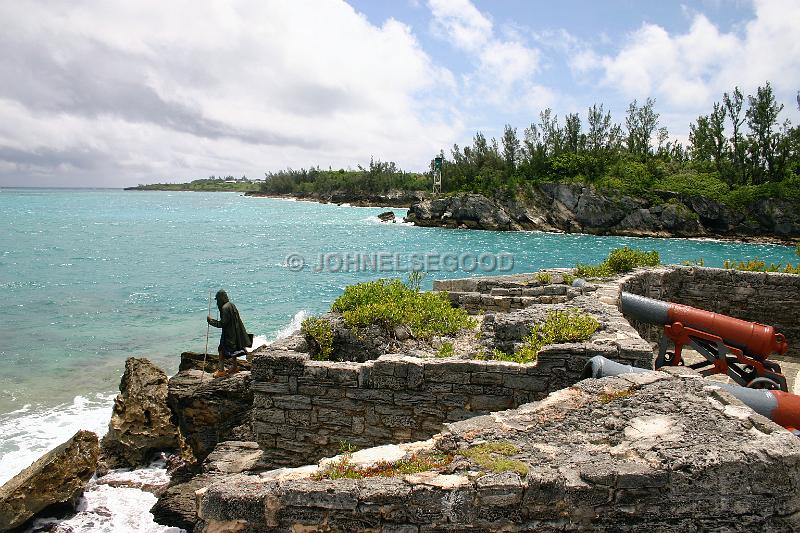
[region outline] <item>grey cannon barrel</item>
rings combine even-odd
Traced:
[[[795,429],[796,420],[787,420],[779,406],[779,399],[783,399],[784,395],[791,396],[781,392],[747,388],[741,386],[709,381],[708,385],[721,388],[731,394],[756,412],[782,425]],[[630,373],[643,373],[655,371],[622,364],[612,361],[602,356],[594,356],[586,363],[581,378],[600,378]],[[786,421],[792,425],[787,426]]]
[[[620,307],[623,313],[641,322],[657,325],[665,325],[671,322],[669,314],[670,304],[661,300],[657,300],[626,292],[622,292],[620,296]]]

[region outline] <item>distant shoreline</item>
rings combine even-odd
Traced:
[[[341,192],[327,193],[268,193],[251,190],[247,191],[226,189],[208,190],[165,188],[157,188],[153,185],[142,187],[128,187],[123,190],[146,191],[152,190],[163,191],[208,192],[237,192],[249,197],[302,201],[324,204],[349,205],[355,207],[370,207],[390,209],[395,208],[406,209],[417,203],[432,199],[431,195],[425,191],[394,191],[383,194],[365,194]],[[515,231],[541,231],[547,233],[561,233],[644,238],[658,238],[704,240],[713,240],[723,242],[793,246],[797,244],[795,240],[763,235],[724,235],[716,234],[684,235],[672,235],[660,232],[656,234],[646,231],[637,232],[630,230],[621,233],[602,231],[595,232],[587,231],[565,231],[557,229],[547,229],[523,228]],[[434,220],[428,220],[420,223],[413,221],[415,225],[423,227],[433,227],[454,228],[453,224]],[[490,230],[493,228],[471,228],[455,226],[460,229],[483,229]]]

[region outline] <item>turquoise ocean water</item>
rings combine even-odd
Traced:
[[[181,350],[204,351],[206,329],[205,320],[208,291],[224,287],[238,307],[249,331],[272,339],[306,313],[324,312],[347,284],[392,273],[313,271],[319,253],[473,253],[513,254],[515,272],[601,261],[611,249],[625,244],[659,251],[664,263],[703,258],[707,266],[720,266],[725,258],[759,258],[778,263],[797,260],[791,247],[673,239],[646,239],[520,232],[514,233],[439,229],[380,223],[375,216],[384,210],[246,197],[234,193],[128,192],[117,190],[69,190],[7,189],[0,191],[0,286],[5,299],[0,326],[0,434],[0,480],[25,459],[24,448],[37,449],[76,427],[96,407],[100,426],[107,423],[108,406],[128,356],[147,356],[170,373],[176,370]],[[289,253],[304,256],[308,266],[296,273],[284,264]],[[431,279],[471,275],[464,271],[430,273],[424,283],[430,288]],[[213,354],[220,330],[212,330],[209,345]],[[36,446],[28,442],[35,433]]]

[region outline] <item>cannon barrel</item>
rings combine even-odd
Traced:
[[[766,358],[772,353],[783,354],[789,349],[784,334],[776,333],[773,327],[679,304],[665,302],[625,292],[621,292],[620,306],[623,313],[641,322],[658,325],[680,323],[684,326],[707,332],[721,338],[728,344],[746,351],[761,358]]]
[[[737,385],[708,381],[707,385],[721,388],[729,393],[758,413],[770,419],[776,423],[791,430],[800,430],[800,396],[777,390],[753,389]],[[655,371],[621,364],[601,356],[595,356],[588,361],[583,369],[582,378],[598,378],[621,375],[627,373],[642,373]]]

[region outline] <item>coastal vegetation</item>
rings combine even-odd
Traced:
[[[616,274],[628,272],[637,267],[656,266],[660,265],[660,257],[657,251],[645,251],[632,248],[624,247],[610,250],[608,257],[604,261],[596,265],[577,263],[575,270],[575,275],[584,278],[595,278],[610,277]]]
[[[351,453],[344,453],[339,460],[328,462],[324,468],[313,475],[313,479],[318,480],[327,479],[331,480],[342,479],[362,479],[372,477],[394,477],[428,471],[443,468],[452,462],[453,456],[448,454],[434,453],[417,453],[408,458],[392,462],[386,461],[379,461],[373,465],[364,467],[351,463]]]
[[[304,319],[301,325],[301,331],[310,342],[313,356],[315,360],[327,360],[333,352],[333,341],[334,335],[332,327],[329,321],[315,316]]]
[[[593,335],[600,325],[596,319],[587,313],[576,309],[549,312],[543,322],[534,324],[528,335],[523,338],[523,345],[518,350],[511,354],[495,349],[488,358],[484,355],[480,358],[515,362],[520,363],[531,363],[537,360],[539,352],[544,346],[557,343],[580,342],[587,340]]]
[[[144,185],[140,184],[134,187],[127,188],[127,190],[146,190],[179,191],[214,192],[254,192],[259,190],[260,183],[249,179],[245,176],[238,178],[229,175],[224,177],[211,175],[207,178],[194,180],[189,182],[179,183],[160,183]]]
[[[724,94],[706,115],[699,116],[691,125],[688,146],[670,139],[669,132],[661,124],[654,99],[631,102],[621,123],[616,121],[603,103],[588,107],[584,120],[578,113],[567,114],[562,120],[550,109],[546,109],[520,134],[516,128],[506,125],[499,141],[477,131],[470,146],[453,146],[448,154],[442,153],[443,193],[476,192],[491,196],[502,194],[523,194],[532,185],[557,182],[590,184],[598,188],[647,198],[654,202],[664,202],[662,192],[704,196],[737,207],[768,198],[800,199],[800,129],[781,117],[784,105],[776,100],[771,84],[767,82],[753,94],[745,96],[738,87]],[[430,171],[424,174],[403,172],[393,163],[373,159],[367,168],[359,166],[356,170],[309,168],[268,173],[260,191],[273,194],[285,194],[429,189],[435,164],[432,159]]]
[[[413,336],[419,339],[429,339],[435,335],[452,335],[466,328],[475,328],[476,322],[463,310],[452,306],[446,294],[421,291],[415,276],[406,283],[398,279],[381,279],[348,286],[340,297],[336,299],[332,305],[331,310],[342,314],[346,326],[352,329],[357,329],[377,325],[391,334],[397,326],[408,326]]]
[[[768,264],[764,261],[757,259],[751,260],[739,261],[725,260],[722,268],[756,272],[779,272],[800,275],[800,262],[795,265],[791,263],[784,264],[780,263],[770,263]]]
[[[527,475],[528,471],[528,466],[521,461],[510,458],[513,456],[520,453],[520,449],[512,443],[507,441],[496,441],[476,445],[459,451],[460,454],[476,464],[483,469],[497,473],[504,472],[515,472],[523,477]]]

